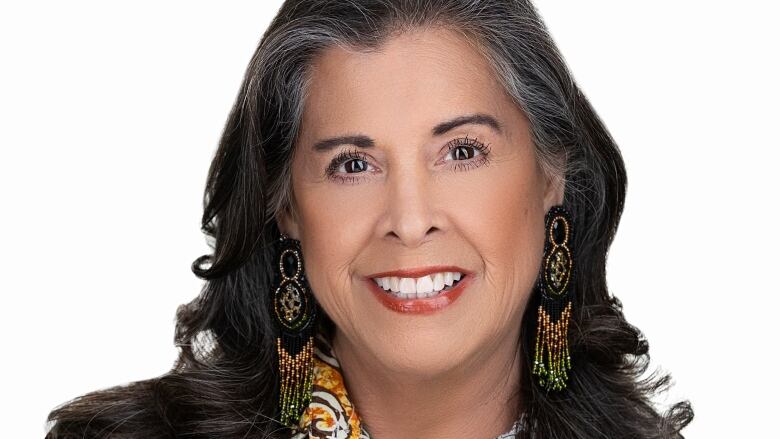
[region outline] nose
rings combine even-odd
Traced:
[[[434,182],[426,167],[421,166],[408,166],[390,175],[387,182],[387,189],[388,193],[387,202],[388,209],[387,214],[386,238],[399,241],[406,247],[415,248],[427,241],[440,228],[437,224],[437,204],[434,195]]]

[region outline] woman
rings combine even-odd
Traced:
[[[207,282],[201,296],[178,311],[177,342],[182,352],[173,370],[160,377],[87,394],[51,412],[49,437],[178,437],[489,438],[524,437],[565,438],[676,437],[693,416],[688,403],[679,403],[663,415],[654,408],[650,398],[669,383],[668,375],[640,381],[648,361],[646,340],[623,316],[619,301],[606,291],[605,257],[622,213],[626,179],[619,149],[573,80],[533,6],[525,1],[368,1],[301,0],[285,2],[264,35],[251,62],[209,173],[202,230],[215,240],[214,254],[196,259],[192,270]]]

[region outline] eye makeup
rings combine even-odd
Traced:
[[[444,162],[453,162],[450,168],[454,171],[473,169],[488,163],[490,159],[490,144],[485,144],[477,139],[467,137],[457,138],[448,142],[445,147],[446,157],[452,156],[454,158],[444,158]],[[338,153],[331,161],[325,170],[324,177],[342,183],[353,183],[360,179],[372,165],[369,162],[367,154],[357,149],[350,149]],[[354,165],[361,162],[363,165]]]
[[[485,144],[474,138],[470,139],[467,137],[455,139],[447,143],[447,156],[453,153],[462,158],[446,160],[456,162],[452,170],[465,170],[475,168],[489,163],[490,157],[490,144]],[[476,157],[474,154],[462,153],[462,151],[468,151],[469,148],[480,153]]]
[[[366,161],[366,154],[357,150],[347,150],[341,152],[334,157],[328,166],[326,170],[326,175],[331,176],[329,175],[335,174],[340,166],[346,164],[347,162],[357,160]]]

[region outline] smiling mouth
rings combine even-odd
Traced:
[[[379,272],[363,277],[363,280],[380,304],[391,311],[407,314],[430,314],[448,307],[458,299],[466,289],[470,289],[476,278],[473,272],[456,265],[433,265],[429,266],[418,267]]]
[[[392,276],[373,278],[371,279],[386,293],[395,298],[404,300],[415,299],[422,299],[436,297],[449,291],[459,284],[466,275],[460,272],[454,271],[448,271],[433,273],[416,278],[408,277],[400,277]]]

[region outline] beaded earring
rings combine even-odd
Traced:
[[[274,291],[272,303],[272,313],[279,329],[279,335],[276,340],[278,363],[280,422],[291,428],[296,428],[302,411],[309,403],[311,397],[314,338],[313,329],[316,325],[317,307],[304,274],[302,253],[299,241],[282,234],[279,238],[276,252],[278,264],[274,282],[277,286]]]
[[[573,232],[573,224],[570,213],[560,204],[551,208],[545,216],[545,243],[542,264],[537,282],[537,288],[540,293],[540,303],[538,308],[533,375],[537,376],[539,384],[548,390],[561,390],[566,387],[571,364],[569,352],[568,331],[572,309],[574,273],[575,274],[571,247]]]

